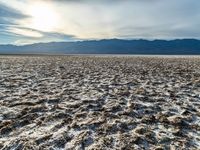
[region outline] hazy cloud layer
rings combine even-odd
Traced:
[[[163,39],[186,38],[200,38],[200,32],[199,28],[200,22],[200,1],[196,0],[37,0],[33,1],[27,0],[14,0],[10,1],[6,0],[2,0],[0,4],[0,39],[1,43],[14,43],[20,44],[36,42],[61,41],[65,40],[68,41],[80,39],[91,39],[114,38],[118,38],[133,39],[137,38],[152,39],[159,38]],[[9,39],[6,42],[5,38]]]
[[[14,24],[16,19],[22,19],[28,17],[24,14],[23,14],[20,12],[12,8],[7,6],[4,4],[0,3],[0,24],[6,24],[11,25],[9,24]]]

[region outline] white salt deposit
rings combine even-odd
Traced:
[[[0,56],[0,149],[6,150],[17,149],[53,149],[57,150],[72,149],[181,149],[198,149],[200,146],[200,57],[172,56],[97,56],[45,56],[41,57],[21,56]]]

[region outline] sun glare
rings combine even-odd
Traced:
[[[37,3],[33,4],[29,10],[28,10],[31,17],[31,24],[32,28],[43,31],[48,32],[53,31],[59,24],[59,16],[53,7],[49,6],[51,5],[40,3]]]

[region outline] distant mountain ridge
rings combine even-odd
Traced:
[[[107,39],[103,40],[80,41],[70,42],[61,42],[39,43],[20,46],[12,45],[0,45],[0,54],[45,54],[43,53],[52,54],[154,54],[163,55],[161,54],[170,55],[193,55],[200,54],[200,40],[194,39],[188,39],[166,40],[152,40],[154,41],[146,40],[131,40],[111,39]]]

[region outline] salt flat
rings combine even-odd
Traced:
[[[6,150],[13,149],[92,149],[154,149],[158,150],[167,149],[199,149],[200,145],[200,57],[176,57],[120,56],[47,56],[0,56],[0,149]]]

